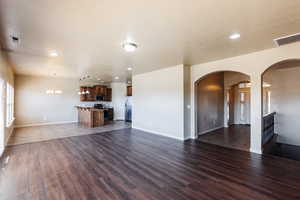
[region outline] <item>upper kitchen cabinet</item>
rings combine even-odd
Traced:
[[[107,86],[103,85],[96,85],[92,87],[86,87],[84,86],[80,87],[80,101],[111,101],[112,97],[111,98],[112,90],[111,88],[107,88]]]
[[[105,101],[112,101],[112,88],[106,88],[106,92]]]
[[[106,92],[107,86],[101,85],[96,85],[95,87],[94,85],[96,95],[105,96],[106,96]]]
[[[95,101],[96,99],[96,97],[94,87],[87,87],[87,92],[85,93],[87,93],[86,97],[87,101]]]
[[[107,91],[106,93],[107,86],[101,85],[98,85],[94,86],[96,97],[96,101],[105,101],[105,98],[107,94],[106,95]]]
[[[132,86],[127,86],[127,96],[132,96]]]
[[[87,99],[85,92],[87,89],[88,88],[83,86],[81,87],[80,88],[80,101],[86,101]]]

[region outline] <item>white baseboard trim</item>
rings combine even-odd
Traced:
[[[223,124],[222,126],[217,127],[204,131],[200,133],[198,133],[198,135],[202,135],[216,130],[222,128],[224,128]]]
[[[65,124],[72,123],[76,123],[79,121],[62,121],[58,122],[52,122],[38,123],[30,124],[16,125],[13,127],[17,128],[28,127],[39,126],[52,125]]]
[[[8,142],[14,131],[15,127],[15,125],[12,125],[10,132],[7,138],[6,137],[5,146],[7,146]]]
[[[1,158],[4,152],[4,148],[1,148],[0,151],[0,158]]]
[[[186,137],[185,136],[184,140],[194,139],[190,136]]]
[[[262,154],[262,150],[260,149],[258,149],[250,148],[250,151],[251,153]]]
[[[174,139],[181,140],[179,141],[183,141],[186,139],[184,138],[177,137],[175,136],[171,136],[165,133],[154,131],[146,129],[133,126],[132,125],[132,129],[135,129],[143,131],[148,133],[162,136],[167,137]]]

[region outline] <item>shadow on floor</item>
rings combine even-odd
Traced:
[[[273,147],[269,150],[270,151],[264,154],[277,156],[294,160],[300,161],[300,146],[291,145],[279,143],[277,143],[272,146]]]

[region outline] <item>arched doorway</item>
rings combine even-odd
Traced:
[[[263,93],[262,97],[263,117],[262,115],[263,123],[262,143],[264,146],[264,152],[272,154],[295,159],[300,161],[300,125],[299,121],[300,117],[300,59],[292,59],[279,62],[269,67],[262,75],[263,87],[262,89]]]
[[[196,121],[196,131],[199,141],[241,150],[249,151],[250,145],[250,91],[251,85],[249,76],[240,72],[226,71],[222,71],[220,72],[215,72],[207,75],[199,79],[195,84],[195,103],[196,107],[195,111]]]

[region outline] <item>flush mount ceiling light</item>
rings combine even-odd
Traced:
[[[127,52],[133,52],[137,49],[138,45],[136,43],[132,42],[124,42],[122,46],[123,46],[124,50]]]
[[[55,51],[52,52],[51,51],[49,55],[52,57],[57,57],[58,55],[59,54]]]
[[[229,36],[229,38],[233,40],[240,38],[242,36],[238,33],[235,33]]]
[[[129,70],[127,71],[132,71],[132,68],[130,67],[126,68]]]
[[[117,76],[114,78],[117,80],[120,78]]]

